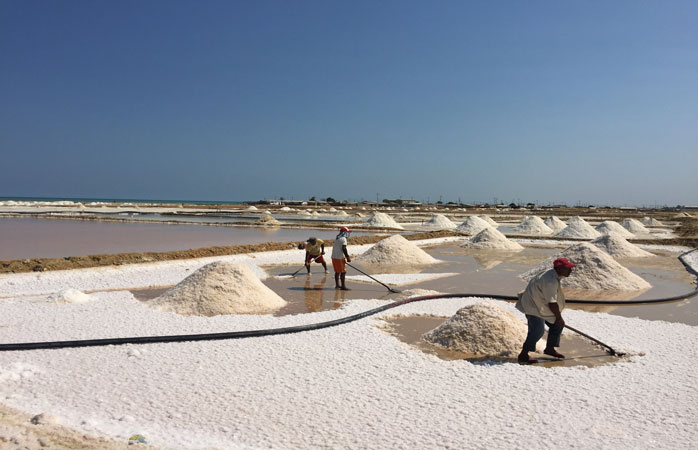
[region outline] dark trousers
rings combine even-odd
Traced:
[[[560,337],[563,331],[563,327],[558,326],[553,323],[548,322],[544,319],[536,316],[526,315],[528,323],[528,334],[523,346],[523,350],[529,352],[535,352],[536,348],[536,343],[540,340],[544,333],[546,324],[549,327],[546,348],[558,347],[560,344]]]

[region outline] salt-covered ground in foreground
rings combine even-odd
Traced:
[[[511,448],[691,448],[697,438],[698,390],[695,385],[698,327],[570,310],[564,312],[568,323],[620,350],[644,354],[603,366],[546,368],[513,364],[476,365],[465,361],[445,361],[410,347],[376,327],[378,318],[399,314],[452,315],[458,308],[484,299],[443,299],[413,304],[341,326],[305,333],[239,340],[0,353],[0,402],[32,414],[44,412],[58,416],[64,425],[125,440],[134,433],[144,434],[155,446],[177,448],[476,448],[506,447]],[[13,342],[215,332],[281,327],[332,320],[387,303],[376,299],[350,301],[343,309],[283,317],[251,316],[186,317],[152,310],[125,291],[94,293],[92,303],[57,304],[46,301],[49,294],[69,287],[84,290],[174,284],[208,261],[200,260],[64,272],[0,276],[0,342]],[[298,255],[291,251],[233,257],[250,264],[297,263]],[[688,257],[692,266],[698,269],[698,255]],[[498,304],[514,312],[511,304]],[[350,247],[352,255],[362,250]]]

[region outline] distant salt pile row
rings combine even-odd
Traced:
[[[395,235],[380,241],[365,252],[353,260],[359,263],[382,265],[421,265],[438,263],[439,261],[431,256],[423,250],[400,235]]]
[[[653,254],[644,250],[629,242],[623,237],[613,232],[612,232],[596,239],[590,242],[613,257],[647,257],[654,256]]]
[[[61,304],[73,304],[86,303],[92,301],[93,297],[78,290],[70,288],[59,292],[48,297],[48,300],[51,302]]]
[[[637,234],[649,234],[649,231],[642,223],[635,219],[630,218],[626,218],[621,224],[623,227],[632,233]]]
[[[558,217],[554,216],[549,216],[551,217],[546,218],[544,222],[546,226],[553,230],[554,233],[558,232],[564,229],[567,225],[561,220]]]
[[[512,231],[517,234],[534,235],[548,235],[553,233],[553,230],[546,225],[545,224],[542,219],[536,216],[524,216],[520,222]]]
[[[456,231],[472,235],[475,235],[484,229],[492,227],[488,222],[481,218],[477,216],[470,216],[466,221],[459,225],[456,229]]]
[[[488,227],[483,230],[471,238],[461,246],[466,248],[487,249],[516,250],[515,251],[523,250],[525,248],[516,242],[510,240],[503,234],[494,228]]]
[[[464,307],[457,311],[455,315],[439,326],[424,335],[426,341],[443,348],[477,356],[508,356],[515,355],[519,352],[527,334],[527,326],[510,312],[491,302],[487,302]]]
[[[642,290],[652,287],[649,283],[617,262],[608,254],[594,245],[585,242],[567,248],[554,257],[549,259],[519,276],[525,280],[529,280],[538,274],[552,268],[552,261],[558,257],[565,257],[578,266],[573,269],[571,276],[562,279],[561,283],[564,287],[576,289],[605,290],[620,290],[625,291]]]
[[[583,219],[580,217],[576,216],[569,219],[565,228],[554,235],[557,237],[578,238],[587,239],[593,239],[600,236],[600,233],[592,227]]]
[[[223,314],[258,314],[272,312],[286,305],[286,301],[264,285],[254,273],[245,265],[236,263],[216,262],[204,266],[158,297],[147,303],[159,310],[173,312],[184,315],[211,316]]]
[[[448,229],[448,230],[456,228],[456,224],[455,224],[445,216],[442,214],[435,214],[423,225],[430,228],[440,229],[440,230],[444,229]]]
[[[629,231],[617,222],[608,220],[603,222],[595,228],[597,231],[603,235],[607,235],[611,233],[614,233],[619,236],[626,238],[631,238],[635,235]]]
[[[378,212],[373,212],[366,222],[366,226],[386,228],[403,229],[403,227],[396,222],[392,217],[384,213]]]
[[[647,217],[645,217],[640,221],[643,225],[648,226],[663,226],[663,224],[659,221],[653,218]]]

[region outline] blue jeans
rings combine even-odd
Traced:
[[[549,327],[546,348],[558,347],[560,344],[560,337],[563,331],[563,327],[558,326],[553,323],[548,322],[544,319],[540,317],[530,315],[526,315],[528,323],[528,333],[522,349],[527,352],[535,352],[536,348],[536,343],[540,340],[544,333],[544,324]]]

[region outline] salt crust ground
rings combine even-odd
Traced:
[[[138,431],[156,446],[175,448],[385,448],[620,448],[692,448],[697,438],[698,394],[694,376],[698,358],[698,327],[567,309],[567,323],[601,339],[618,350],[647,353],[593,369],[578,366],[549,369],[515,364],[472,364],[466,361],[444,361],[409,347],[376,327],[377,316],[337,327],[304,333],[245,340],[0,353],[0,401],[32,414],[46,412],[58,416],[64,425],[123,439]],[[62,305],[9,298],[0,303],[0,342],[240,330],[287,326],[335,319],[387,303],[376,299],[350,301],[344,309],[293,316],[251,316],[185,317],[153,311],[134,299],[128,292],[104,292],[91,303]],[[380,315],[419,314],[450,316],[463,306],[478,303],[479,299],[448,299],[410,304]],[[549,402],[541,401],[542,389],[556,385],[555,401],[561,406],[551,418]],[[31,291],[34,279],[14,276],[16,291]],[[686,259],[698,270],[696,251]],[[510,304],[502,303],[502,307],[522,318]]]

